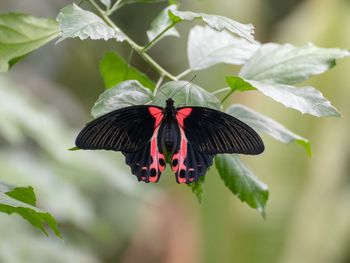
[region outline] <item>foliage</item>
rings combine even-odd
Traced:
[[[99,96],[91,112],[96,117],[121,107],[138,104],[151,104],[163,106],[166,98],[173,97],[177,105],[191,105],[222,109],[224,101],[236,91],[247,91],[256,90],[289,108],[318,117],[332,116],[339,117],[339,113],[323,95],[315,88],[310,86],[300,87],[294,86],[314,75],[321,74],[335,65],[335,60],[349,56],[348,50],[320,48],[310,44],[298,48],[289,44],[281,45],[273,43],[261,44],[254,39],[252,24],[243,24],[223,16],[187,11],[179,11],[172,1],[155,19],[147,32],[149,42],[143,46],[138,45],[111,20],[110,15],[125,4],[160,2],[140,0],[114,2],[103,0],[98,3],[93,0],[89,0],[96,13],[84,9],[75,4],[71,4],[63,8],[57,17],[60,33],[58,42],[69,38],[114,40],[125,42],[160,75],[156,85],[146,75],[130,65],[116,53],[107,52],[100,64],[100,69],[107,90]],[[57,25],[51,21],[17,14],[4,14],[0,20],[11,32],[0,31],[0,43],[8,42],[10,50],[0,44],[0,54],[11,54],[1,61],[1,70],[5,71],[19,58],[44,44],[57,36]],[[215,161],[215,165],[221,177],[232,193],[264,215],[269,190],[236,155],[218,155]],[[146,52],[166,36],[180,36],[175,26],[183,21],[192,22],[202,20],[207,26],[193,26],[189,33],[187,55],[190,68],[175,76],[162,67]],[[226,111],[250,125],[261,133],[265,133],[283,143],[295,142],[305,147],[307,153],[311,155],[310,145],[308,140],[292,132],[274,120],[241,105],[230,105]],[[220,63],[243,65],[237,76],[226,76],[228,86],[211,93],[195,84],[184,81],[185,76],[192,72],[209,68]],[[20,37],[25,19],[34,21],[28,31],[32,36]],[[201,201],[203,182],[192,186],[193,191]],[[221,93],[226,93],[220,103],[219,98]],[[20,41],[21,47],[15,45],[16,41]],[[163,84],[164,79],[169,81]]]

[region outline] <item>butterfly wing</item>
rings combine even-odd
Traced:
[[[141,106],[133,106],[119,109],[106,114],[98,118],[87,124],[85,128],[80,132],[76,140],[76,146],[81,149],[99,149],[121,151],[126,157],[126,163],[131,167],[132,173],[136,175],[138,179],[147,182],[154,182],[158,181],[161,173],[165,167],[164,155],[159,152],[157,141],[157,137],[159,128],[163,118],[163,108],[152,106],[139,105]]]
[[[204,176],[207,170],[212,164],[214,155],[200,152],[198,147],[190,141],[187,137],[184,125],[183,124],[183,119],[189,114],[188,110],[184,109],[183,111],[177,111],[176,118],[176,130],[172,133],[176,134],[177,139],[176,140],[178,143],[172,156],[171,163],[172,170],[175,172],[176,180],[179,183],[187,183],[187,184],[198,181],[201,176]]]
[[[196,147],[198,151],[204,154],[235,153],[254,155],[262,153],[264,150],[264,145],[262,140],[258,134],[249,126],[236,118],[223,112],[208,108],[200,107],[186,107],[177,109],[176,117],[179,124],[183,129],[187,140]]]

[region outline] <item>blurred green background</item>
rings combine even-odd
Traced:
[[[269,185],[270,193],[266,220],[229,192],[213,168],[207,173],[203,204],[199,205],[188,187],[176,184],[173,175],[168,171],[157,185],[138,183],[119,153],[78,151],[74,153],[66,150],[74,145],[76,133],[90,119],[89,110],[104,88],[98,69],[98,62],[106,51],[115,50],[127,57],[130,51],[128,45],[101,41],[67,40],[57,45],[51,43],[32,54],[13,68],[10,73],[0,75],[0,179],[21,186],[32,185],[36,191],[39,207],[50,212],[58,219],[64,242],[51,235],[48,239],[17,215],[9,216],[0,213],[0,263],[42,263],[149,262],[176,263],[180,262],[297,263],[350,263],[350,124],[349,83],[350,59],[339,61],[338,66],[320,76],[313,77],[308,83],[320,89],[342,114],[342,118],[315,118],[289,110],[256,92],[233,95],[228,103],[240,102],[275,119],[311,141],[314,155],[310,159],[301,147],[281,144],[264,136],[266,150],[262,156],[244,158],[261,180]],[[257,41],[300,44],[311,42],[319,46],[350,48],[350,0],[203,0],[199,1],[183,1],[180,9],[224,15],[245,23],[255,24]],[[163,8],[164,4],[149,5],[130,5],[119,10],[113,17],[125,32],[142,45],[146,42],[145,32],[154,16]],[[149,52],[159,63],[176,75],[187,68],[186,41],[190,24],[184,23],[178,27],[183,38],[166,38]],[[23,12],[42,17],[55,17],[61,8],[71,2],[66,0],[32,0],[28,1],[1,0],[0,7],[1,14],[10,11]],[[235,66],[221,65],[198,73],[194,82],[209,90],[225,87],[224,76],[238,71]],[[131,63],[156,80],[157,74],[135,54]]]

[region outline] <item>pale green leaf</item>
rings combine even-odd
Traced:
[[[336,48],[319,48],[311,44],[301,47],[296,47],[290,44],[282,45],[271,43],[262,46],[243,67],[240,72],[240,76],[246,79],[261,81],[267,81],[271,83],[288,84],[292,85],[304,81],[313,75],[320,74],[324,72],[335,65],[335,60],[345,57],[350,55],[349,51]]]
[[[155,98],[152,103],[159,106],[164,107],[165,103],[168,98],[172,98],[175,102],[174,104],[178,107],[183,106],[198,106],[207,107],[220,110],[220,103],[216,97],[212,94],[208,92],[194,83],[190,83],[186,81],[171,81],[166,83],[159,88],[156,93]]]
[[[153,98],[152,92],[148,89],[144,87],[136,80],[129,80],[121,83],[115,87],[105,91],[101,94],[93,107],[91,111],[92,117],[96,118],[114,110],[116,110],[125,107],[136,105],[150,104]]]
[[[277,84],[273,84],[267,83],[251,80],[245,80],[248,82],[254,87],[260,91],[265,95],[281,103],[285,106],[299,111],[304,114],[307,113],[319,117],[329,117],[327,116],[339,117],[341,116],[337,109],[331,105],[331,104],[327,99],[323,97],[322,93],[313,87],[309,86],[305,87],[296,87],[289,85]]]
[[[12,13],[0,15],[0,72],[6,72],[12,65],[29,53],[37,49],[58,36],[58,26],[55,20],[38,18],[24,14]]]
[[[173,24],[172,20],[169,18],[168,11],[171,10],[176,10],[177,6],[175,5],[170,5],[160,12],[156,18],[152,21],[150,28],[147,32],[147,36],[149,41],[151,41],[154,39],[167,28]],[[173,27],[168,30],[162,35],[162,38],[166,36],[174,36],[178,37],[180,36],[178,31]]]
[[[256,89],[260,91],[265,95],[272,98],[276,101],[281,103],[285,106],[299,111],[304,114],[307,113],[319,117],[323,117],[332,116],[337,117],[341,116],[339,112],[331,104],[326,98],[324,98],[321,92],[314,88],[309,86],[307,87],[296,87],[289,85],[285,85],[281,84],[250,80],[243,79],[236,76],[226,77],[227,82],[230,86],[231,89],[244,91],[245,90],[251,90]]]
[[[190,68],[194,70],[199,70],[207,68],[219,63],[223,63],[239,65],[244,64],[261,45],[257,43],[251,43],[244,39],[236,37],[226,31],[219,32],[207,26],[195,26],[190,31],[188,41],[187,51]]]
[[[167,2],[167,0],[122,0],[121,3],[122,4],[126,4],[141,3],[146,3],[148,4],[160,2]]]
[[[303,146],[307,152],[308,155],[311,156],[311,149],[310,144],[308,140],[292,132],[282,125],[274,120],[255,111],[245,106],[238,104],[233,104],[225,111],[229,114],[237,118],[250,126],[255,130],[260,133],[265,133],[269,135],[275,139],[283,143],[290,143],[294,142]]]
[[[169,10],[169,14],[171,18],[174,22],[177,22],[185,20],[188,21],[192,21],[196,19],[201,19],[209,26],[218,31],[226,30],[230,32],[238,35],[243,38],[244,38],[253,43],[255,43],[254,36],[253,37],[254,32],[254,28],[252,24],[243,24],[229,18],[223,16],[207,14],[203,13],[198,13],[187,11]]]
[[[48,225],[54,232],[58,237],[61,237],[60,233],[57,227],[57,224],[55,220],[50,214],[39,209],[35,207],[36,203],[36,198],[32,187],[18,187],[16,188],[0,182],[0,212],[11,214],[15,213],[19,215],[43,232],[47,235],[44,225]]]
[[[127,62],[116,53],[112,52],[107,52],[103,58],[100,63],[100,71],[104,81],[106,88],[111,88],[123,81],[132,79],[137,80],[144,86],[153,89],[155,85],[147,76],[136,69],[136,68],[129,66]]]
[[[191,188],[191,189],[193,193],[196,197],[199,203],[201,204],[203,199],[203,185],[205,181],[205,176],[200,176],[197,182],[193,182],[187,185]]]
[[[100,17],[93,13],[89,11],[84,10],[75,4],[73,3],[63,8],[57,16],[57,20],[59,24],[60,32],[60,39],[57,41],[59,42],[67,38],[79,38],[82,40],[89,38],[94,40],[101,39],[107,40],[112,38],[121,41],[125,41],[125,35],[117,28],[113,28],[106,24]]]
[[[269,194],[267,185],[259,180],[248,167],[246,167],[237,155],[229,154],[220,154],[215,157],[215,164],[218,171],[226,186],[230,189],[233,194],[237,195],[240,200],[247,203],[251,207],[257,209],[259,213],[261,213],[264,218],[265,214],[266,205],[268,198]]]

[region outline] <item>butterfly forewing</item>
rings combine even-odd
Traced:
[[[138,179],[147,182],[154,182],[158,181],[161,173],[165,167],[165,162],[164,155],[159,150],[157,142],[158,131],[163,118],[163,109],[159,107],[142,105],[128,107],[116,110],[100,117],[87,124],[85,128],[80,132],[76,140],[76,146],[82,149],[101,149],[118,151],[122,151],[126,158],[126,163],[131,167],[132,173],[136,175]]]
[[[195,146],[202,153],[212,154],[227,153],[237,153],[254,155],[262,153],[264,150],[264,145],[259,135],[250,127],[236,118],[223,112],[208,108],[200,107],[186,107],[177,109],[179,116],[185,116],[184,112],[190,112],[183,120],[183,126],[185,134],[189,142]]]

